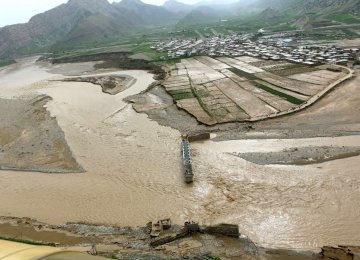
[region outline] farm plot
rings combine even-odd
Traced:
[[[286,98],[286,99],[295,104],[300,104],[306,101],[311,97],[303,95],[302,95],[298,93],[288,90],[275,86],[267,82],[260,80],[254,80],[255,84],[260,88],[265,89],[269,92],[280,97]]]
[[[306,73],[315,71],[320,70],[316,67],[314,67],[297,64],[288,63],[284,63],[282,64],[274,65],[263,69],[276,75],[284,77],[295,74]]]
[[[211,68],[217,70],[221,70],[231,68],[230,66],[219,61],[210,57],[204,56],[200,56],[202,57],[198,57],[195,59],[202,63]]]
[[[182,62],[186,68],[189,76],[194,84],[203,84],[207,82],[224,78],[225,76],[221,73],[196,60],[196,59],[191,58],[189,59],[183,60]]]
[[[307,73],[295,74],[288,77],[289,78],[309,83],[314,84],[322,85],[326,86],[326,85],[330,84],[338,79],[343,75],[342,73],[338,73],[325,70],[320,70],[316,71]]]
[[[282,65],[283,66],[284,64],[291,65],[285,61],[281,61],[267,60],[259,60],[255,62],[250,62],[250,64],[259,68],[263,69],[270,68]]]
[[[217,121],[206,112],[200,104],[196,98],[187,98],[189,99],[185,99],[177,101],[177,106],[185,110],[189,113],[193,115],[198,121],[203,123],[207,125],[213,125],[217,123]]]
[[[184,65],[185,64],[179,63],[176,64],[176,67],[177,71],[176,69],[176,75],[187,75],[187,71]]]
[[[185,75],[186,76],[172,76],[166,79],[163,83],[163,85],[168,91],[173,90],[177,90],[186,88],[190,88],[190,81],[189,77]]]
[[[210,82],[203,86],[206,90],[207,95],[205,97],[198,95],[198,97],[202,99],[202,101],[207,108],[210,115],[212,116],[220,123],[228,122],[245,120],[250,118],[248,114],[247,114],[235,103],[228,97],[216,86],[215,82]],[[201,93],[198,89],[196,92]]]
[[[228,97],[235,103],[240,107],[252,118],[262,116],[269,115],[278,111],[271,107],[266,103],[247,91],[242,88],[230,79],[226,78],[228,79],[218,80],[220,81],[214,81],[214,84]]]
[[[171,73],[172,76],[168,77],[162,84],[165,88],[168,93],[172,96],[175,101],[187,98],[191,98],[194,97],[192,91],[189,77],[186,75],[180,75],[182,76],[177,75],[173,76],[173,72],[176,72],[177,70],[175,67]]]
[[[220,72],[224,74],[224,75],[232,80],[237,83],[240,82],[246,81],[248,80],[244,77],[241,77],[238,75],[227,69],[225,69]]]
[[[267,91],[259,87],[259,85],[255,84],[255,85],[251,82],[238,82],[238,85],[244,89],[248,91],[269,105],[277,110],[277,112],[288,110],[295,106],[295,105],[284,98],[276,95],[274,95]]]
[[[263,60],[256,58],[248,56],[243,56],[239,57],[236,57],[237,60],[247,63],[252,63],[256,62],[263,61]]]
[[[260,73],[256,74],[257,77],[262,80],[270,83],[281,88],[293,91],[297,93],[304,94],[302,95],[312,96],[320,91],[325,87],[305,82],[296,80],[282,77],[268,72],[263,72],[265,73]]]
[[[185,59],[175,65],[167,67],[168,77],[161,83],[172,97],[178,107],[192,115],[201,123],[208,125],[213,125],[218,123],[252,121],[276,116],[280,114],[288,113],[300,108],[304,103],[334,82],[346,75],[345,70],[338,72],[328,71],[325,66],[313,67],[307,67],[303,65],[291,64],[285,61],[266,61],[247,56],[235,58],[221,57],[220,58],[200,57]]]
[[[257,67],[251,65],[245,62],[236,59],[225,57],[221,57],[223,58],[218,58],[218,60],[223,62],[229,65],[234,68],[244,71],[244,72],[252,74],[264,72],[265,71]]]

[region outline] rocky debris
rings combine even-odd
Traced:
[[[150,236],[152,237],[156,237],[160,236],[161,232],[162,232],[171,228],[171,222],[170,218],[165,219],[161,220],[160,220],[154,223],[149,223],[150,226],[151,224],[151,229]]]
[[[239,232],[239,228],[237,225],[223,224],[218,225],[214,226],[200,227],[200,225],[195,222],[189,221],[191,222],[185,222],[184,227],[180,232],[175,235],[166,236],[159,239],[155,240],[150,243],[150,246],[155,247],[163,245],[180,239],[186,237],[195,233],[209,234],[218,235],[222,235],[237,238],[239,238],[240,234]]]
[[[331,260],[356,260],[360,259],[360,247],[340,246],[336,247],[323,247],[321,252],[322,258],[322,259]]]
[[[203,133],[199,132],[201,133],[191,133],[187,135],[187,137],[190,143],[191,142],[200,141],[209,140],[210,138],[210,133],[208,132],[201,132]]]
[[[231,237],[237,238],[240,236],[239,227],[238,225],[224,224],[220,224],[220,225],[204,227],[201,231],[202,232],[206,234],[219,234]]]

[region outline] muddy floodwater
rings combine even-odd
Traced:
[[[46,223],[55,224],[78,221],[129,226],[143,225],[152,220],[169,216],[178,224],[190,219],[205,224],[213,224],[222,222],[239,224],[241,232],[262,246],[313,249],[326,245],[360,245],[360,199],[359,156],[318,164],[303,166],[257,165],[230,154],[237,152],[271,152],[294,147],[311,146],[360,146],[360,136],[350,136],[331,138],[297,139],[241,140],[217,142],[209,141],[192,144],[195,178],[194,184],[186,185],[183,180],[180,150],[180,133],[172,128],[161,126],[143,114],[138,114],[122,99],[143,91],[154,81],[152,75],[144,71],[90,71],[86,75],[128,75],[138,79],[134,85],[117,95],[109,95],[102,92],[101,87],[87,83],[51,81],[64,77],[59,74],[50,74],[51,67],[35,64],[36,58],[29,58],[0,71],[0,98],[17,98],[30,95],[45,94],[53,98],[46,105],[52,116],[56,117],[59,125],[64,132],[66,140],[76,160],[84,169],[86,173],[58,174],[0,171],[0,216],[30,217]],[[90,67],[83,66],[85,72]]]

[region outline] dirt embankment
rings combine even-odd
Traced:
[[[231,153],[234,155],[244,159],[251,162],[261,165],[273,164],[294,165],[302,165],[323,163],[324,162],[333,160],[346,158],[360,155],[360,147],[302,147],[298,148],[286,149],[280,152],[262,153]]]
[[[136,79],[132,77],[127,75],[122,75],[124,76],[102,76],[86,77],[68,78],[63,80],[63,81],[68,82],[88,82],[96,85],[100,85],[102,88],[103,92],[108,94],[115,95],[131,87],[136,81]]]
[[[0,170],[34,171],[53,173],[79,172],[83,172],[82,168],[73,157],[71,152],[65,140],[64,134],[58,125],[56,119],[51,117],[49,113],[44,106],[51,98],[47,96],[39,96],[32,99],[20,99],[14,100],[0,99],[0,110],[4,112],[0,114],[1,127],[0,130]]]
[[[104,53],[84,55],[57,57],[51,59],[53,64],[69,63],[90,62],[102,62],[95,65],[95,69],[103,69],[116,68],[124,70],[145,70],[149,71],[154,74],[156,79],[164,79],[165,75],[165,71],[158,65],[153,62],[141,59],[134,59],[130,58],[133,53],[129,52],[115,52],[111,53]]]

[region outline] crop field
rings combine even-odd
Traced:
[[[256,58],[243,56],[235,58],[221,57],[222,58],[199,57],[184,59],[179,63],[172,65],[167,65],[168,76],[162,84],[178,106],[192,115],[201,123],[208,125],[214,125],[218,123],[250,121],[263,119],[283,113],[292,111],[336,81],[347,75],[343,69],[338,72],[327,70],[326,65],[315,67],[293,64],[283,61],[266,61]]]

